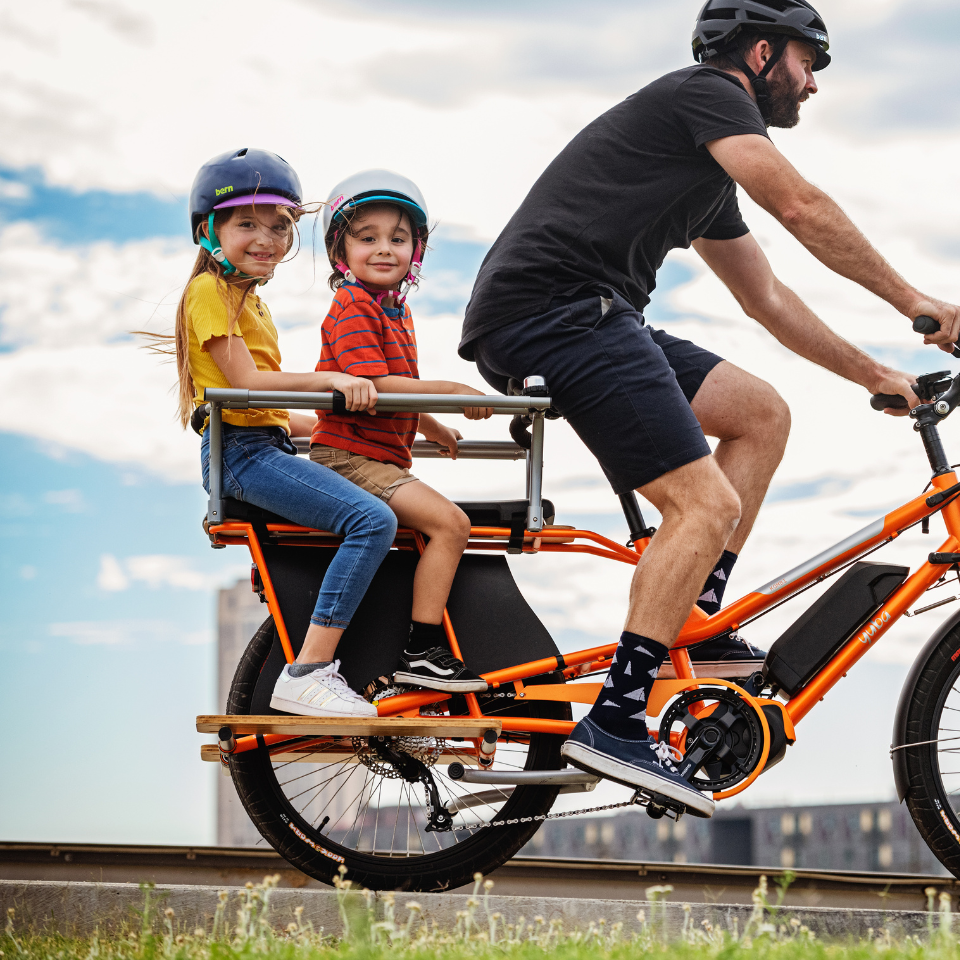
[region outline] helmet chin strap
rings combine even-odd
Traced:
[[[422,267],[423,245],[422,240],[418,239],[408,272],[402,284],[397,301],[398,306],[402,306],[405,302],[407,296],[419,276]]]
[[[734,63],[749,79],[756,95],[758,107],[764,120],[769,120],[769,115],[771,100],[767,78],[772,70],[782,57],[791,38],[785,36],[775,42],[770,57],[759,74],[755,73],[747,64],[744,58],[738,53],[733,52],[727,55]]]
[[[211,212],[208,219],[208,230],[209,238],[201,235],[199,240],[200,246],[207,250],[218,264],[224,268],[224,275],[229,276],[235,274],[240,279],[256,279],[261,287],[268,282],[268,278],[257,278],[241,271],[227,259],[218,240],[214,227],[214,220],[215,214]]]
[[[336,263],[335,267],[344,277],[347,282],[357,284],[373,297],[379,307],[384,299],[393,296],[397,307],[402,307],[411,288],[420,274],[422,266],[423,242],[418,239],[408,272],[401,285],[399,290],[381,291],[373,291],[363,282],[357,279],[346,263],[342,261]]]
[[[379,291],[375,291],[369,288],[367,284],[357,278],[345,262],[341,261],[335,264],[335,268],[342,274],[346,282],[353,283],[359,286],[369,294],[374,300],[379,307],[384,299],[388,297],[398,297],[400,292],[395,290]]]

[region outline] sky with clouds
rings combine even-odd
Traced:
[[[699,1],[599,0],[588,7],[566,0],[465,4],[439,0],[289,0],[151,4],[122,0],[44,0],[27,6],[0,0],[0,558],[5,602],[0,622],[0,720],[20,730],[0,785],[0,837],[18,839],[201,843],[213,840],[213,775],[198,762],[193,716],[214,710],[214,589],[246,575],[247,559],[238,550],[210,551],[198,525],[205,505],[197,476],[197,439],[174,424],[173,369],[140,349],[130,330],[168,331],[195,252],[187,234],[185,197],[196,168],[210,156],[242,144],[273,149],[297,167],[308,199],[323,199],[334,183],[360,168],[391,167],[417,180],[440,227],[414,305],[425,377],[442,376],[482,385],[474,367],[456,358],[460,318],[482,255],[547,163],[583,125],[645,83],[690,61],[689,36]],[[960,8],[945,0],[822,0],[835,58],[796,130],[774,133],[776,143],[807,177],[831,193],[905,276],[932,295],[960,302],[960,207],[955,158],[960,142],[960,68],[952,49]],[[734,597],[833,543],[919,490],[927,480],[922,452],[907,423],[873,414],[863,392],[787,353],[747,318],[693,254],[679,251],[666,264],[647,318],[708,347],[776,385],[793,409],[794,434],[760,522],[729,589]],[[748,792],[747,802],[875,799],[893,792],[886,748],[898,689],[913,653],[940,621],[934,613],[901,623],[806,722],[790,758]],[[916,373],[959,367],[922,344],[893,310],[825,270],[763,212],[744,199],[745,217],[779,273],[838,332],[886,361]],[[620,632],[628,572],[595,559],[516,557],[514,574],[564,649],[610,640]],[[318,352],[317,329],[331,297],[307,222],[300,253],[263,292],[279,325],[286,369],[312,369]],[[558,504],[558,522],[584,523],[622,539],[627,531],[597,467],[567,427],[549,425],[545,491]],[[417,473],[452,497],[516,496],[522,481],[518,465],[420,462]],[[754,625],[749,639],[766,647],[803,608],[798,600]],[[914,565],[935,540],[912,532],[882,554]],[[502,436],[503,420],[463,429],[470,436]],[[84,750],[63,743],[77,728],[84,731]],[[856,757],[845,752],[851,731],[860,738]]]

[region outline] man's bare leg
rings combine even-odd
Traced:
[[[674,762],[676,755],[667,743],[660,744],[649,737],[646,721],[646,703],[661,664],[678,635],[717,556],[733,533],[740,515],[737,494],[712,456],[706,456],[671,472],[638,490],[660,510],[662,523],[638,565],[632,582],[628,617],[609,674],[590,713],[579,723],[560,751],[565,758],[578,767],[644,790],[658,803],[674,804],[700,816],[712,816],[714,803],[682,778]]]
[[[773,476],[783,457],[790,429],[790,410],[773,387],[725,360],[716,366],[707,376],[690,405],[705,434],[720,440],[713,457],[738,495],[741,506],[740,520],[733,534],[717,555],[724,549],[739,554],[752,529]]]
[[[625,630],[654,640],[668,649],[672,647],[718,557],[734,533],[740,516],[738,495],[713,456],[708,456],[670,472],[637,491],[655,506],[662,516],[660,527],[638,564],[632,581]]]

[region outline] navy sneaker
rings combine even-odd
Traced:
[[[761,669],[766,656],[766,652],[749,644],[735,632],[688,647],[696,677],[703,677],[733,680],[745,678]],[[660,679],[675,679],[676,675],[671,661],[668,657],[661,666],[658,675]]]
[[[561,755],[576,767],[642,791],[657,801],[673,808],[681,806],[693,815],[703,818],[711,818],[715,807],[713,799],[699,791],[680,775],[672,758],[678,754],[674,748],[651,739],[627,740],[607,734],[589,716],[578,723],[561,749]]]

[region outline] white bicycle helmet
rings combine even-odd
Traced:
[[[400,206],[411,218],[415,236],[415,247],[409,270],[399,291],[390,291],[401,305],[420,273],[428,225],[428,211],[422,193],[413,181],[399,174],[386,170],[370,170],[355,174],[338,183],[329,196],[322,213],[324,235],[333,268],[340,272],[348,282],[359,283],[345,263],[333,261],[332,252],[335,246],[332,242],[338,225],[345,225],[345,213],[368,203],[388,203]],[[375,295],[378,303],[388,294],[382,292]]]
[[[414,182],[399,174],[385,170],[369,170],[351,176],[342,181],[333,189],[323,210],[323,220],[324,236],[328,235],[332,224],[345,212],[369,202],[390,202],[402,207],[411,217],[414,227],[426,227],[428,220],[427,206],[421,192]]]

